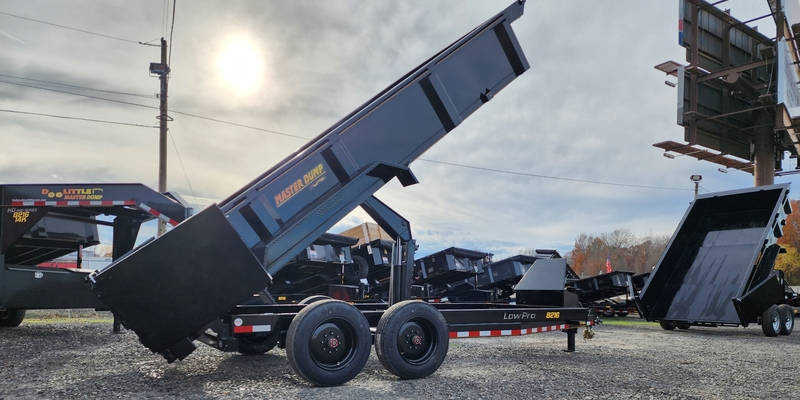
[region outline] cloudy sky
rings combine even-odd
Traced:
[[[677,45],[678,1],[578,1],[528,1],[524,15],[512,25],[532,68],[427,152],[423,158],[544,175],[669,188],[637,188],[508,175],[419,161],[411,165],[422,183],[405,189],[393,181],[376,195],[409,219],[423,254],[454,245],[509,255],[523,248],[555,248],[567,252],[580,232],[596,234],[623,227],[639,235],[672,233],[692,197],[690,174],[703,174],[701,193],[752,186],[752,176],[741,172],[719,173],[716,166],[684,157],[669,160],[651,144],[664,140],[683,140],[683,130],[675,124],[676,90],[664,84],[665,76],[652,67],[665,60],[683,61],[684,50]],[[177,4],[172,48],[169,108],[305,137],[315,136],[416,65],[508,5],[512,1],[248,1],[183,1]],[[21,86],[40,86],[157,107],[158,80],[148,74],[148,64],[158,60],[159,49],[125,41],[148,41],[170,34],[163,1],[74,1],[0,0],[0,11],[126,39],[118,40],[64,29],[0,14],[0,109],[53,114],[156,126],[156,110]],[[58,119],[0,112],[0,183],[141,182],[156,188],[158,129]],[[168,188],[206,204],[227,196],[303,144],[303,140],[172,113]],[[727,1],[733,15],[743,20],[768,13],[766,1]],[[334,228],[337,232],[362,220],[365,215],[356,211]],[[136,96],[93,91],[29,79],[128,93]],[[772,36],[775,28],[769,19],[758,22],[760,31]]]

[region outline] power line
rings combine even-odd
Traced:
[[[418,160],[427,162],[478,170],[514,175],[540,178],[592,184],[637,188],[665,190],[674,190],[689,191],[694,190],[688,188],[670,187],[634,184],[630,184],[615,182],[601,181],[577,178],[553,176],[500,169],[476,166],[445,161],[420,158]]]
[[[43,90],[72,95],[116,103],[146,108],[154,109],[158,109],[158,107],[141,104],[127,101],[119,100],[96,96],[64,90],[39,86],[17,82],[13,82],[0,79],[0,83],[4,83],[19,86]]]
[[[305,140],[309,140],[310,138],[293,134],[239,123],[201,115],[181,111],[172,109],[167,110],[172,113],[220,123],[259,131],[268,133]],[[0,83],[3,83],[31,88],[78,96],[98,100],[151,109],[158,109],[158,107],[143,104],[97,96],[90,95],[64,90],[20,83],[7,81],[0,79]]]
[[[190,192],[193,197],[195,196],[191,182],[188,175],[184,164],[173,135],[171,133],[168,129],[168,135],[172,143],[174,148],[180,164]]]
[[[175,16],[176,0],[173,0],[172,20],[171,23],[169,41],[169,51],[167,64],[171,67],[171,53],[173,45],[173,40],[172,42],[174,28],[175,18]]]
[[[78,28],[67,26],[46,21],[23,16],[0,11],[0,14],[32,22],[43,24],[60,28],[79,32],[87,34],[114,40],[136,44],[146,44],[141,42],[116,36],[100,33]]]
[[[30,78],[0,73],[0,77],[4,77],[23,80],[42,83],[46,83],[61,86],[81,89],[99,92],[112,94],[116,94],[139,97],[144,98],[154,98],[154,95],[147,95],[136,93],[94,88],[89,87],[46,80]]]
[[[514,175],[573,182],[611,186],[637,188],[660,190],[671,190],[690,191],[694,189],[671,187],[648,185],[630,184],[615,182],[591,180],[587,179],[555,176],[500,169],[484,167],[438,160],[420,158],[419,160],[426,162],[484,171]],[[171,113],[225,124],[259,131],[271,134],[289,137],[304,140],[310,140],[311,138],[280,131],[258,127],[201,115],[169,109]],[[0,80],[2,82],[23,86],[35,88],[86,97],[94,99],[153,109],[158,109],[158,107],[88,95],[77,93],[15,83]]]
[[[201,115],[184,112],[179,111],[170,109],[170,113],[177,114],[196,118],[225,124],[254,130],[282,136],[290,137],[298,139],[307,140],[311,139],[311,138],[275,130],[267,129],[238,123],[230,121],[223,120],[216,118],[203,116]]]
[[[140,124],[121,122],[118,121],[102,120],[86,118],[70,116],[58,115],[43,113],[31,112],[16,110],[4,109],[0,109],[0,112],[3,112],[19,114],[35,116],[39,116],[63,119],[72,120],[76,120],[100,123],[129,126],[137,127],[150,128],[158,128],[158,126],[153,126]]]

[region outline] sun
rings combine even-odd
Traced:
[[[219,71],[221,80],[234,88],[237,93],[245,95],[255,92],[260,86],[264,72],[264,67],[263,56],[256,46],[250,41],[244,38],[238,37],[229,40],[225,45],[224,49],[218,58],[217,66]]]

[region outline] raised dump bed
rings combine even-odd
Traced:
[[[791,209],[788,198],[789,184],[780,184],[699,196],[690,206],[663,254],[637,299],[637,304],[641,314],[649,321],[659,321],[664,329],[687,328],[693,325],[719,326],[724,325],[734,326],[760,323],[768,336],[791,333],[793,321],[784,291],[785,284],[779,271],[772,270],[780,248],[776,242],[782,234],[782,228]]]

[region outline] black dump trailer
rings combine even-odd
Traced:
[[[529,68],[510,23],[522,15],[524,2],[517,1],[421,64],[310,142],[222,202],[199,212],[162,236],[134,250],[90,277],[96,294],[148,348],[171,361],[187,357],[195,348],[194,339],[222,350],[239,350],[244,341],[264,349],[276,344],[285,347],[289,363],[300,376],[318,385],[338,385],[351,379],[365,366],[373,342],[379,360],[389,371],[403,378],[421,378],[434,372],[444,360],[451,337],[516,335],[554,329],[567,333],[568,347],[572,351],[578,324],[588,319],[587,308],[528,305],[456,304],[435,305],[408,299],[416,245],[408,222],[372,195],[395,176],[404,186],[418,183],[408,165]],[[263,289],[295,256],[359,205],[396,241],[391,270],[390,308],[382,304],[352,304],[335,300],[308,301],[303,304],[242,305],[242,300]]]
[[[176,224],[185,219],[188,209],[176,195],[163,195],[140,184],[102,184],[92,183],[60,184],[16,184],[0,185],[1,216],[0,221],[0,328],[20,325],[27,309],[60,309],[87,308],[104,309],[103,305],[91,291],[85,280],[93,270],[82,264],[82,250],[100,243],[98,225],[111,227],[113,231],[112,258],[117,258],[133,248],[141,223],[160,217],[170,224]],[[75,262],[65,267],[51,266],[47,262],[76,252]]]
[[[357,300],[361,298],[366,282],[361,282],[367,277],[360,271],[367,272],[358,269],[359,265],[354,263],[350,248],[357,243],[358,239],[336,234],[325,233],[295,257],[273,277],[273,282],[269,289],[277,301],[287,301],[296,302],[312,294],[322,294],[342,300]]]
[[[416,260],[414,270],[414,283],[425,288],[423,297],[436,301],[493,301],[493,295],[491,291],[477,289],[477,279],[479,274],[484,273],[485,269],[491,262],[492,254],[479,251],[454,247],[450,247]]]
[[[352,251],[354,266],[353,270],[357,272],[357,275],[366,277],[367,286],[365,290],[364,297],[368,299],[379,300],[388,300],[390,289],[390,283],[392,252],[395,248],[395,242],[390,240],[380,239],[376,239],[369,242],[354,247]]]
[[[613,271],[611,272],[577,280],[572,283],[579,297],[581,304],[592,309],[596,314],[610,317],[616,315],[622,317],[626,316],[631,312],[638,312],[634,299],[643,286],[649,273],[635,275],[631,272],[623,271]]]
[[[691,204],[650,277],[636,300],[641,315],[649,321],[658,321],[664,329],[671,330],[675,328],[687,329],[691,326],[745,326],[759,322],[765,335],[791,334],[794,322],[791,303],[796,301],[779,271],[772,270],[781,249],[777,242],[791,208],[788,198],[789,188],[788,183],[733,191],[701,195]]]

